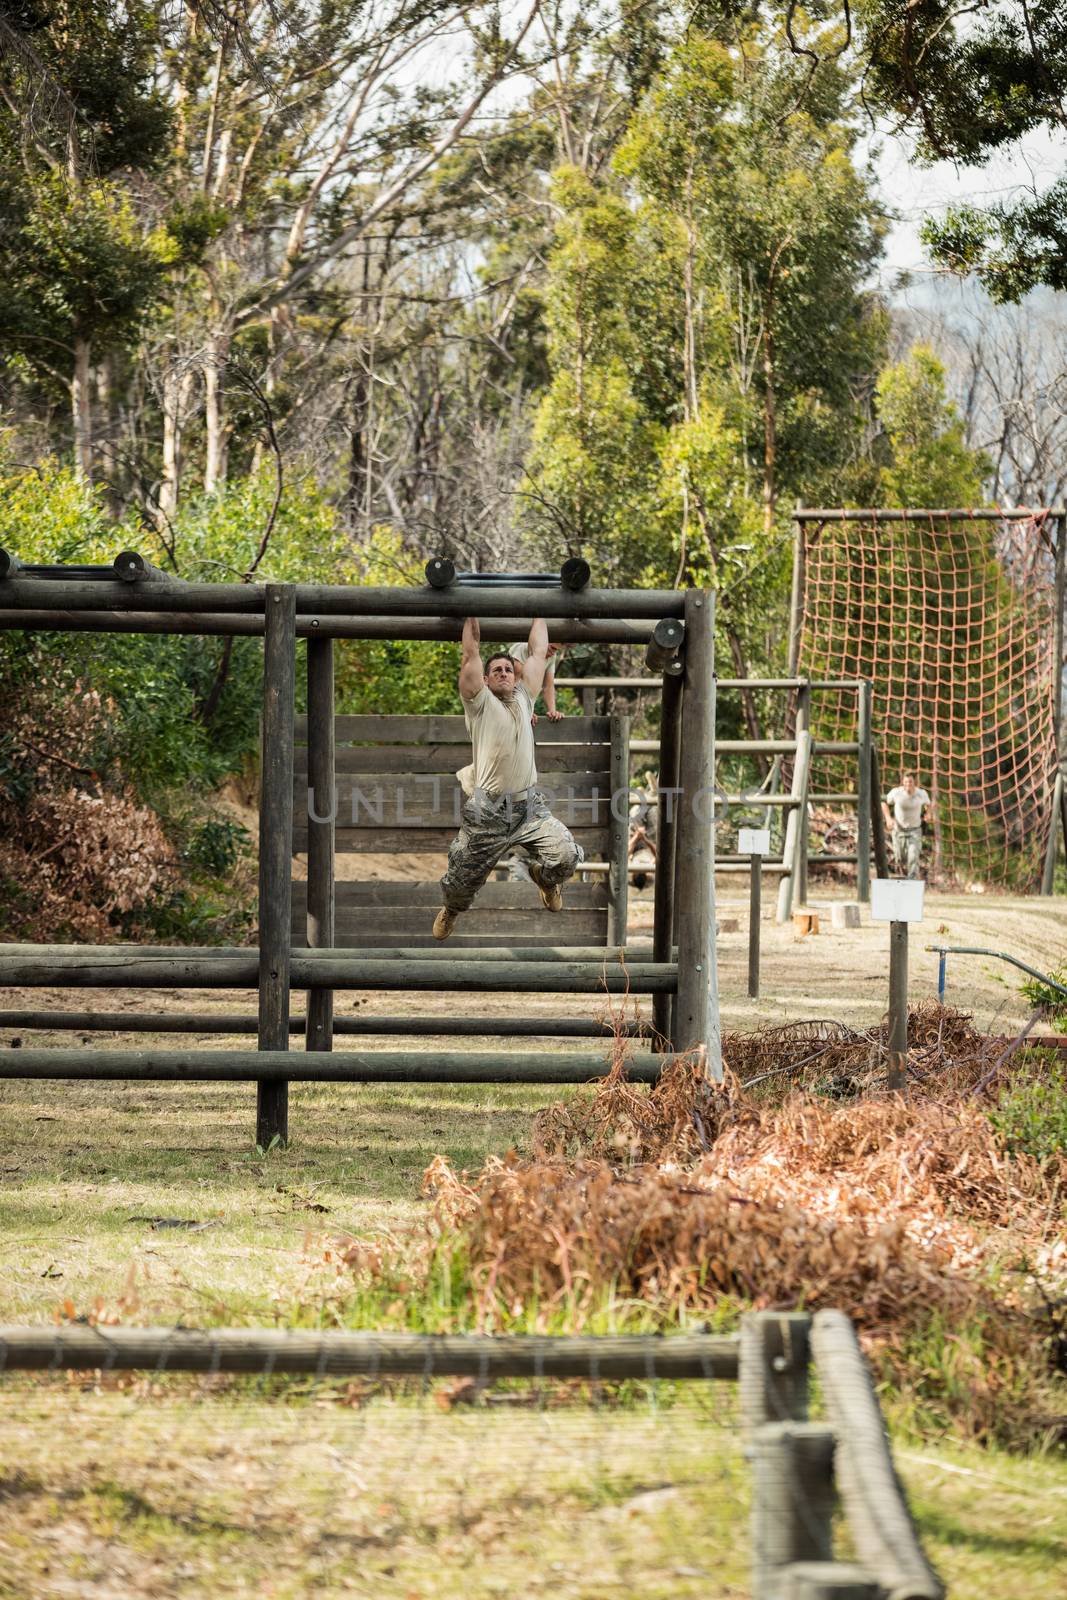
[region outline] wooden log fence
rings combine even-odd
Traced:
[[[215,1329],[0,1325],[0,1373],[123,1372],[312,1376],[321,1381],[344,1377],[477,1378],[483,1382],[507,1379],[585,1379],[593,1383],[660,1380],[737,1382],[742,1430],[752,1471],[752,1600],[944,1600],[945,1588],[922,1549],[892,1457],[878,1400],[850,1319],[837,1310],[815,1313],[755,1313],[742,1317],[740,1336],[537,1337],[261,1329]],[[817,1422],[808,1418],[809,1365],[813,1356],[827,1415]],[[853,1553],[847,1560],[835,1554],[834,1513],[839,1496]]]
[[[434,1037],[455,1036],[597,1038],[646,1036],[652,1031],[649,1025],[617,1018],[545,1017],[489,1017],[385,1015],[371,1013],[352,1016],[334,1016],[334,1035]],[[210,1012],[49,1011],[9,1009],[0,1011],[0,1030],[10,1032],[112,1032],[119,1033],[253,1035],[258,1031],[258,1014]],[[309,1016],[290,1015],[289,1035],[308,1033]]]
[[[335,832],[324,797],[339,770],[360,773],[360,751],[346,767],[334,747],[332,638],[456,639],[466,615],[478,615],[486,641],[520,638],[534,616],[545,617],[556,640],[653,645],[652,660],[670,677],[681,668],[690,692],[682,759],[687,780],[710,780],[714,769],[713,594],[702,591],[619,591],[588,588],[585,564],[570,560],[568,582],[524,581],[512,574],[406,588],[311,584],[192,583],[156,574],[135,552],[124,552],[115,569],[23,569],[14,555],[0,558],[0,628],[264,635],[263,757],[259,849],[259,950],[76,949],[0,950],[0,984],[32,987],[257,989],[257,1052],[172,1053],[125,1051],[19,1051],[6,1056],[5,1075],[76,1076],[252,1077],[257,1083],[257,1143],[286,1142],[288,1078],[363,1079],[414,1071],[420,1081],[508,1081],[524,1059],[433,1052],[434,1067],[416,1052],[332,1053],[334,993],[340,989],[474,993],[677,994],[681,975],[688,988],[679,1014],[684,1047],[706,1047],[713,1076],[719,1073],[713,862],[698,820],[679,818],[687,855],[702,865],[673,884],[682,961],[666,960],[661,925],[654,960],[614,960],[602,949],[556,947],[548,960],[488,949],[421,950],[407,947],[422,929],[424,907],[403,905],[372,954],[335,948],[351,929],[338,917],[334,870]],[[608,941],[625,944],[628,873],[626,815],[613,809],[584,829],[613,877]],[[295,645],[308,638],[308,747],[304,776],[319,799],[309,820],[295,819]],[[541,1054],[525,1057],[531,1081],[574,1081],[603,1074],[603,1059]],[[306,899],[308,948],[295,948],[290,868],[294,848],[310,855]],[[605,724],[612,787],[625,792],[630,778],[624,723]],[[599,934],[589,897],[603,892],[588,883],[568,925],[573,934]],[[449,843],[453,829],[419,813],[422,849]],[[545,1019],[547,1034],[595,1038],[562,1018]],[[561,770],[585,782],[575,760],[589,752],[560,750]],[[304,1023],[293,1019],[292,989],[309,991]],[[494,1018],[456,1017],[450,1025],[479,1033]],[[523,921],[538,910],[525,907],[514,914],[513,931],[542,932]],[[668,1055],[634,1068],[650,1082]],[[435,1021],[419,1018],[405,1032],[426,1038]],[[359,827],[347,829],[351,849],[370,848]],[[289,1051],[289,1039],[302,1025],[308,1050]],[[565,744],[565,738],[546,723],[545,742]]]
[[[0,1079],[89,1081],[252,1082],[274,1086],[293,1081],[347,1083],[480,1083],[586,1084],[605,1077],[612,1067],[605,1053],[462,1051],[414,1050],[357,1052],[203,1050],[187,1051],[92,1049],[24,1049],[0,1053]],[[640,1054],[627,1059],[627,1076],[635,1082],[653,1084],[673,1056]]]

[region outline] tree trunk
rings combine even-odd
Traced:
[[[104,477],[109,511],[116,521],[121,515],[122,501],[117,482],[120,462],[116,441],[118,423],[114,411],[114,394],[112,358],[106,355],[95,370],[98,425],[98,439],[97,452]]]
[[[158,519],[168,530],[176,512],[180,489],[183,435],[188,405],[195,379],[191,369],[181,371],[173,370],[167,374],[164,383],[162,461],[162,472],[158,500]]]
[[[773,312],[773,292],[768,298],[764,339],[763,362],[764,386],[764,485],[763,493],[764,513],[764,531],[769,534],[773,531],[776,507],[776,434],[775,353],[772,324]]]
[[[88,482],[92,482],[92,433],[90,340],[77,335],[74,344],[74,363],[71,390],[75,469],[78,477]]]
[[[227,481],[227,449],[228,441],[223,409],[223,371],[229,348],[229,335],[212,337],[210,352],[204,369],[205,453],[204,490],[212,494]]]

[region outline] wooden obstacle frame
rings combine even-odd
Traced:
[[[546,919],[537,891],[526,876],[487,883],[448,941],[450,949],[499,947],[502,939],[527,946],[626,945],[628,808],[612,801],[628,773],[628,717],[568,718],[559,724],[540,718],[535,731],[539,784],[589,860],[609,862],[609,872],[568,884],[562,913]],[[335,771],[332,794],[316,793],[310,782],[309,717],[296,718],[294,813],[294,849],[298,856],[308,852],[308,817],[334,812],[334,848],[337,855],[443,856],[459,827],[463,795],[455,772],[469,760],[470,736],[463,716],[337,716],[334,721]],[[430,926],[441,903],[440,866],[435,877],[426,870],[414,881],[359,875],[334,881],[335,944],[346,948],[435,945]],[[307,944],[307,883],[295,878],[292,885],[292,944]]]
[[[787,722],[792,724],[792,733],[780,739],[716,739],[716,754],[774,758],[771,786],[752,793],[719,792],[721,806],[763,812],[762,827],[769,827],[775,810],[784,816],[782,853],[759,858],[759,872],[778,877],[777,921],[788,922],[795,907],[806,903],[810,870],[846,866],[856,867],[856,894],[859,902],[869,902],[872,855],[878,876],[889,876],[888,854],[880,805],[879,760],[872,736],[873,685],[869,679],[813,679],[797,676],[778,678],[718,679],[717,692],[781,691],[789,695]],[[855,852],[811,853],[808,819],[809,807],[816,804],[857,807],[857,847]],[[661,690],[659,680],[651,677],[595,676],[576,678],[557,676],[557,688],[567,688],[579,696],[585,716],[595,715],[603,698]],[[822,692],[848,693],[855,696],[855,739],[816,742],[810,731],[813,697]],[[819,760],[855,760],[855,789],[818,793],[814,773]],[[750,874],[748,856],[721,854],[716,859],[716,874]],[[658,752],[658,740],[630,740],[630,759],[641,761]],[[778,763],[788,761],[792,772],[788,791],[777,790]]]
[[[0,551],[0,629],[262,636],[264,643],[258,950],[104,946],[0,947],[0,986],[244,988],[258,992],[256,1052],[130,1050],[2,1052],[0,1077],[256,1081],[256,1141],[264,1148],[288,1138],[288,1083],[301,1080],[539,1082],[590,1081],[609,1070],[604,1057],[548,1051],[430,1054],[422,1050],[333,1053],[333,996],[336,989],[492,993],[652,994],[657,1052],[634,1055],[634,1076],[652,1082],[676,1053],[703,1051],[711,1078],[722,1073],[714,931],[714,597],[709,591],[608,590],[518,586],[471,577],[453,587],[364,587],[299,584],[206,584],[170,578],[131,558],[95,571],[27,568]],[[333,793],[337,767],[333,653],[336,639],[459,639],[466,615],[479,617],[483,641],[507,643],[524,636],[534,615],[545,618],[554,641],[646,646],[646,662],[662,668],[659,846],[652,948],[532,946],[500,929],[508,947],[424,949],[393,945],[348,950],[338,943],[334,820],[329,804],[308,817],[305,840],[296,827],[295,642],[307,639],[308,709],[305,736],[307,786],[324,799]],[[294,845],[307,842],[306,947],[293,947],[292,868]],[[305,1050],[290,1050],[292,989],[307,990]],[[629,791],[623,739],[612,734],[610,768],[613,789]],[[589,1037],[587,1019],[549,1018],[545,1037]],[[448,1019],[475,1036],[494,1018]],[[41,1010],[39,1026],[54,1029],[57,1014]],[[413,1038],[427,1035],[421,1018],[410,1020]]]

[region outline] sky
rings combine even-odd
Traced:
[[[946,161],[925,169],[909,162],[910,141],[900,136],[883,136],[874,148],[874,163],[883,197],[897,219],[886,242],[886,257],[879,274],[881,287],[895,300],[902,294],[896,282],[902,272],[914,275],[908,295],[921,294],[924,280],[929,284],[935,275],[918,233],[925,214],[941,215],[949,204],[964,202],[986,205],[999,200],[1009,200],[1023,190],[1041,192],[1067,165],[1067,134],[1035,133],[1009,152],[1001,154],[982,167],[962,167]]]

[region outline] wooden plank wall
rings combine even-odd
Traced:
[[[458,830],[462,796],[454,774],[470,760],[469,736],[462,716],[342,716],[335,719],[337,790],[336,845],[337,853],[444,854]],[[553,797],[553,811],[568,825],[589,859],[605,860],[610,846],[611,718],[575,716],[555,725],[542,718],[535,729],[539,782]],[[487,883],[471,912],[464,914],[449,942],[459,948],[482,948],[502,944],[556,945],[608,943],[609,887],[606,881],[569,884],[564,891],[564,912],[545,914],[533,883],[521,880]],[[337,880],[335,940],[338,946],[357,948],[434,944],[430,928],[441,900],[438,875],[421,881]],[[307,852],[307,718],[297,718],[295,736],[294,805],[294,852]],[[292,886],[293,943],[306,945],[306,884],[295,879]]]

